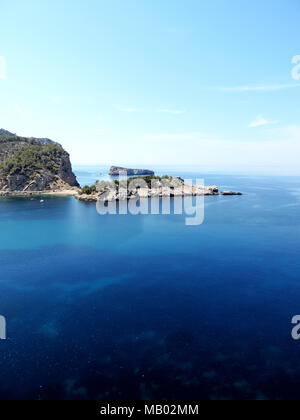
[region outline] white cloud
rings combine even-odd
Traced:
[[[166,113],[178,115],[184,114],[186,112],[185,110],[169,109],[158,109],[157,112],[160,113]]]
[[[267,92],[283,90],[287,89],[291,89],[300,87],[300,83],[295,83],[293,84],[285,84],[271,85],[251,86],[226,87],[218,88],[216,88],[220,91],[229,92]]]
[[[1,56],[0,57],[0,79],[5,80],[6,78],[6,62],[5,57]]]
[[[263,116],[258,116],[254,121],[249,124],[249,128],[255,128],[278,123],[278,121],[273,121],[265,119]]]

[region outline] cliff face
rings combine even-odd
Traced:
[[[25,138],[17,136],[2,130],[2,136],[0,132],[0,191],[18,192],[35,191],[60,190],[67,189],[71,187],[80,187],[73,173],[69,155],[59,144],[47,139]]]

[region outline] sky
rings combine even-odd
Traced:
[[[300,0],[163,0],[0,0],[1,25],[0,30],[0,127],[24,136],[47,137],[60,142],[70,154],[73,164],[153,165],[197,165],[220,169],[273,172],[280,174],[300,174],[299,158],[300,154]]]

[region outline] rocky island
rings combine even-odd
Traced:
[[[2,129],[0,131],[0,195],[29,195],[33,193],[55,193],[64,192],[75,195],[78,190],[79,185],[73,173],[69,155],[60,144],[46,138],[41,139],[32,137],[32,138],[21,137]]]
[[[134,198],[138,199],[142,198],[161,197],[159,198],[168,197],[201,196],[216,196],[220,195],[219,189],[217,186],[204,186],[188,184],[182,178],[166,176],[161,177],[157,176],[144,176],[146,177],[129,178],[126,180],[116,181],[98,181],[94,186],[87,186],[82,189],[77,197],[80,201],[91,202],[95,202],[100,201],[105,202],[122,201]],[[241,195],[243,193],[228,191],[223,191],[221,195]]]
[[[153,176],[154,174],[155,173],[151,170],[143,169],[135,169],[120,167],[115,166],[111,166],[109,173],[109,175],[113,177],[122,175],[122,173],[126,172],[128,176]]]

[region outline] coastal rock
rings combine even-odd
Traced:
[[[144,169],[135,169],[120,167],[115,166],[111,166],[109,173],[110,176],[119,176],[121,173],[126,171],[128,176],[150,176],[154,175],[154,172],[150,170]]]
[[[79,194],[81,195],[76,195],[75,198],[76,198],[80,201],[88,203],[94,203],[98,201],[98,194],[97,196],[95,195]]]

